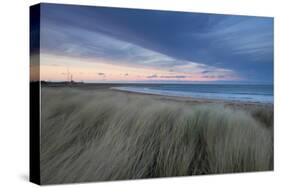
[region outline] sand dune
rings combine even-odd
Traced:
[[[41,162],[42,184],[50,184],[92,181],[116,180],[146,178],[224,173],[273,170],[273,112],[261,107],[251,107],[243,108],[221,103],[190,103],[182,101],[164,100],[156,97],[145,95],[137,95],[105,89],[88,90],[68,88],[54,88],[42,87]]]

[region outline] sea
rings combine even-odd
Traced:
[[[250,85],[242,84],[182,84],[131,84],[127,85],[118,87],[113,87],[113,89],[140,93],[162,95],[167,96],[190,97],[198,99],[212,99],[216,100],[237,101],[248,102],[269,103],[273,103],[273,85],[258,85],[248,84]]]

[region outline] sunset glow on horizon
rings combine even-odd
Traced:
[[[164,82],[168,80],[171,81],[215,81],[221,79],[215,75],[206,77],[205,73],[202,73],[203,69],[198,64],[192,63],[190,65],[180,66],[175,66],[173,70],[166,68],[161,68],[145,66],[133,66],[129,64],[116,64],[109,62],[104,62],[100,60],[92,59],[85,59],[69,57],[47,54],[41,54],[40,59],[41,64],[40,68],[40,72],[41,80],[50,81],[67,81],[67,73],[69,73],[74,81],[95,82],[108,82],[113,81],[122,82],[132,82],[155,81],[162,81]],[[235,79],[239,80],[235,76],[231,71],[222,69],[218,69],[217,71],[226,78],[233,80]]]

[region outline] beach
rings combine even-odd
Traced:
[[[273,170],[273,103],[247,102],[203,99],[184,96],[166,96],[154,94],[115,90],[121,84],[43,84],[41,90],[42,97],[41,102],[41,168],[42,182],[46,184],[133,179],[179,176],[261,171]]]

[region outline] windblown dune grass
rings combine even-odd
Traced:
[[[264,118],[259,119],[263,114],[263,110],[245,110],[227,107],[221,104],[210,104],[190,105],[183,102],[167,101],[147,96],[136,95],[108,90],[88,90],[65,88],[43,88],[42,89],[41,161],[41,180],[43,184],[50,184],[78,182],[132,179],[190,175],[273,170],[273,137],[272,116],[268,115]]]

